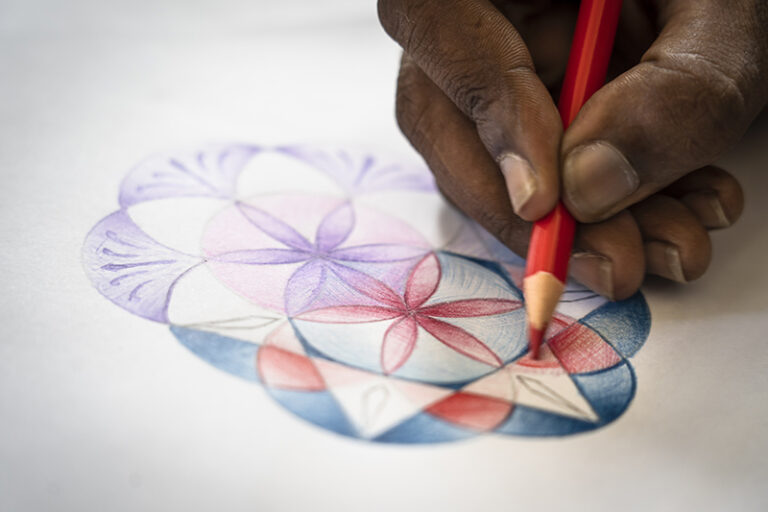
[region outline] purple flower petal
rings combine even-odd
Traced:
[[[238,203],[237,206],[243,215],[255,226],[274,239],[294,249],[309,251],[313,250],[313,245],[303,236],[287,224],[271,215],[263,210],[243,203]]]
[[[356,262],[382,263],[402,261],[422,256],[429,249],[404,245],[380,243],[381,244],[369,244],[337,249],[330,253],[330,257],[337,260]]]
[[[317,230],[316,237],[316,245],[319,250],[324,252],[333,249],[345,241],[350,234],[354,226],[355,218],[350,202],[346,202],[335,209],[323,218]]]
[[[402,309],[404,305],[402,298],[387,285],[381,281],[372,277],[367,274],[343,265],[331,262],[330,265],[331,270],[346,284],[355,290],[381,303],[393,308]]]
[[[157,322],[168,322],[167,309],[173,288],[178,280],[188,271],[203,262],[202,258],[181,253],[160,244],[147,235],[121,210],[110,215],[98,223],[87,236],[83,248],[83,262],[86,273],[97,290],[114,303],[132,313]]]
[[[325,283],[327,276],[327,271],[326,266],[323,262],[316,260],[312,260],[302,266],[293,273],[286,284],[285,295],[285,307],[286,311],[289,316],[294,316],[306,310],[319,296]]]
[[[264,249],[242,250],[224,253],[208,258],[213,261],[225,263],[235,263],[251,265],[274,264],[282,264],[295,263],[308,260],[311,256],[309,252],[293,249],[284,249],[277,248],[273,249]]]

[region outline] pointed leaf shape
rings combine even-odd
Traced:
[[[335,249],[330,253],[330,257],[336,260],[355,262],[384,263],[402,261],[423,256],[427,249],[419,247],[395,244],[382,244],[368,244],[344,248]]]
[[[285,308],[288,315],[291,316],[297,315],[307,308],[317,299],[321,292],[327,276],[327,270],[325,266],[321,261],[316,260],[312,260],[302,266],[293,273],[286,284],[285,295]]]
[[[434,293],[438,287],[441,276],[441,271],[438,259],[434,253],[430,253],[421,260],[414,268],[411,272],[406,285],[405,296],[405,301],[409,308],[416,309],[428,300]]]
[[[395,322],[388,328],[384,335],[381,354],[381,362],[384,373],[389,374],[393,373],[405,363],[412,353],[416,343],[418,332],[418,326],[414,318],[409,316]]]
[[[402,309],[404,305],[401,297],[383,282],[355,269],[336,263],[330,263],[332,271],[346,284],[355,290],[385,305],[398,309]]]
[[[309,251],[313,250],[313,245],[303,236],[290,226],[263,210],[244,203],[238,203],[237,206],[243,215],[255,226],[269,236],[291,248],[300,250]]]
[[[323,218],[317,229],[315,240],[316,244],[318,250],[324,252],[328,251],[336,247],[345,241],[351,233],[354,226],[355,219],[354,212],[349,202],[345,202]]]
[[[500,367],[503,363],[496,354],[481,341],[463,329],[443,321],[421,316],[416,316],[418,324],[438,340],[450,348],[466,356],[483,363],[496,367]]]
[[[388,307],[355,305],[347,306],[335,306],[306,311],[294,317],[298,319],[322,323],[363,323],[374,322],[393,319],[404,315],[403,310]]]
[[[503,299],[467,299],[435,304],[430,306],[424,307],[419,310],[420,314],[433,317],[458,318],[489,316],[507,313],[521,308],[522,304],[520,301]]]
[[[293,249],[282,249],[278,248],[272,249],[269,248],[265,249],[241,250],[224,253],[214,256],[208,259],[218,262],[227,263],[234,263],[250,265],[275,264],[282,264],[295,263],[305,261],[310,258],[310,253],[301,250]]]

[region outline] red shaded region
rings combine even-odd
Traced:
[[[547,344],[545,344],[540,347],[538,358],[533,358],[530,352],[515,362],[516,365],[532,369],[558,369],[560,372],[564,371],[560,363],[554,355]]]
[[[548,340],[548,346],[565,369],[570,373],[579,373],[590,372],[609,368],[619,363],[621,359],[614,349],[597,334],[587,327],[579,323],[575,323]]]
[[[457,392],[427,408],[426,412],[449,422],[465,427],[480,431],[490,431],[501,423],[509,414],[514,405],[501,399],[464,392]]]
[[[302,355],[297,354],[272,346],[262,346],[258,353],[256,363],[258,372],[264,382],[271,387],[308,391],[319,391],[327,388],[321,376],[310,359]]]

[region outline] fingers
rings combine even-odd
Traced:
[[[664,194],[678,199],[686,205],[698,218],[705,228],[714,229],[729,227],[740,217],[744,206],[744,197],[742,188],[736,179],[732,175],[717,167],[709,166],[688,174],[665,189]]]
[[[427,76],[405,58],[398,85],[397,119],[404,134],[423,156],[435,176],[439,188],[447,198],[519,255],[525,255],[530,235],[530,224],[515,215],[503,189],[503,179],[475,131],[474,126]],[[636,223],[627,211],[602,223],[581,226],[575,245],[579,248],[572,260],[571,269],[574,276],[592,289],[610,298],[620,299],[628,297],[638,289],[644,274],[644,259],[641,236]]]
[[[476,131],[480,140],[502,171],[514,210],[525,219],[536,220],[554,208],[559,194],[559,146],[562,128],[556,108],[544,85],[536,75],[530,55],[520,35],[499,11],[487,0],[466,0],[451,2],[432,0],[413,2],[406,0],[380,0],[378,4],[381,22],[387,32],[402,45],[407,55],[453,103],[470,121],[466,131]],[[409,73],[412,67],[404,66],[403,73]],[[463,147],[464,141],[458,141],[459,148]]]
[[[642,237],[637,224],[631,215],[625,211],[605,221],[599,223],[580,225],[575,242],[576,248],[570,262],[570,273],[575,279],[596,292],[612,300],[622,300],[634,294],[639,288],[644,278],[645,266]]]
[[[657,194],[639,203],[631,208],[631,212],[641,231],[644,241],[644,252],[647,273],[658,275],[662,277],[683,283],[699,278],[708,267],[711,257],[711,244],[709,236],[700,221],[686,206],[673,198]]]
[[[642,62],[605,86],[588,101],[565,135],[563,141],[563,198],[569,210],[582,222],[604,219],[659,190],[686,174],[713,161],[738,139],[765,102],[768,92],[765,83],[768,66],[768,40],[764,27],[768,19],[768,8],[756,8],[751,13],[747,8],[751,1],[719,3],[675,0],[661,10],[666,22],[662,33],[643,57]]]
[[[423,157],[433,173],[439,188],[448,199],[514,251],[523,256],[526,252],[531,226],[515,214],[505,190],[504,180],[496,164],[480,140],[474,125],[428,77],[408,58],[404,57],[398,82],[396,109],[398,123],[405,136]]]

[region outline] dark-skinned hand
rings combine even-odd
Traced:
[[[379,16],[385,30],[404,48],[398,84],[396,112],[401,129],[432,170],[443,195],[517,253],[525,256],[531,223],[551,211],[559,197],[580,223],[570,267],[574,278],[611,299],[623,299],[637,290],[647,272],[684,283],[705,273],[712,252],[708,230],[729,227],[743,210],[743,190],[729,173],[710,164],[736,143],[768,100],[768,0],[625,0],[609,74],[611,78],[584,106],[570,127],[564,133],[555,104],[566,66],[578,5],[574,1],[378,0]]]

